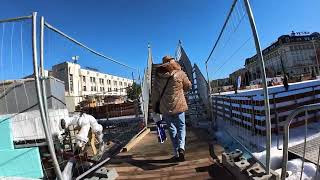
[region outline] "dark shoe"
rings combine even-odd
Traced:
[[[179,148],[178,150],[179,158],[178,156],[179,162],[184,162],[185,160],[185,151],[181,148]]]

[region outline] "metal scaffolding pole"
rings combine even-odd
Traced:
[[[49,122],[48,109],[47,97],[46,90],[46,78],[44,68],[44,64],[43,60],[44,54],[44,17],[42,16],[40,20],[40,65],[40,76],[39,76],[41,81],[42,89],[42,96],[46,119],[48,124],[51,122]],[[49,128],[49,132],[52,134],[50,131],[51,131]]]
[[[27,19],[31,19],[32,17],[32,15],[28,16],[24,16],[13,18],[4,19],[0,20],[0,23],[5,23],[10,22],[19,21]]]
[[[258,35],[252,11],[250,5],[249,0],[244,0],[244,2],[249,20],[254,40],[258,58],[262,74],[262,78],[264,97],[265,108],[266,134],[266,173],[270,175],[270,158],[271,138],[271,130],[270,111],[269,98],[267,85],[266,78],[266,74],[263,56],[261,49]]]
[[[35,83],[37,94],[37,98],[39,103],[39,107],[41,118],[43,125],[45,135],[48,142],[48,148],[52,158],[54,167],[56,174],[56,175],[59,180],[63,180],[62,178],[62,174],[57,160],[51,135],[48,129],[48,126],[44,110],[43,101],[42,97],[41,96],[41,91],[39,77],[38,71],[37,56],[37,46],[36,27],[36,20],[37,12],[33,12],[32,17],[32,40],[33,60],[33,65],[34,73]]]

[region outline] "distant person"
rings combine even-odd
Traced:
[[[185,161],[185,141],[186,133],[185,112],[188,108],[184,93],[191,88],[191,83],[188,78],[185,72],[181,70],[180,65],[175,61],[173,57],[165,56],[162,60],[163,63],[157,68],[156,73],[156,78],[155,83],[153,87],[152,94],[152,100],[153,108],[155,112],[159,111],[162,115],[163,120],[166,121],[171,140],[172,141],[174,157],[171,158],[172,161]]]
[[[289,87],[288,80],[288,76],[289,75],[285,74],[283,80],[283,84],[286,91],[288,91]]]
[[[233,84],[235,93],[236,95],[238,92],[237,93],[238,87],[237,81],[235,81],[234,86]]]

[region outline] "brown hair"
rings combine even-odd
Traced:
[[[170,73],[174,71],[175,70],[181,70],[181,67],[176,61],[172,60],[168,62],[163,64],[159,67],[158,66],[157,72],[160,73],[165,73],[169,72]]]

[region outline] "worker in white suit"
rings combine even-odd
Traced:
[[[97,120],[92,116],[88,114],[82,113],[74,115],[74,116],[61,119],[60,124],[62,129],[66,129],[68,126],[73,125],[77,126],[81,128],[79,132],[76,136],[76,150],[79,149],[83,149],[88,141],[88,138],[90,127],[92,131],[96,136],[99,143],[99,153],[97,154],[102,154],[104,150],[103,133],[102,131],[103,129],[102,125],[98,124]]]

